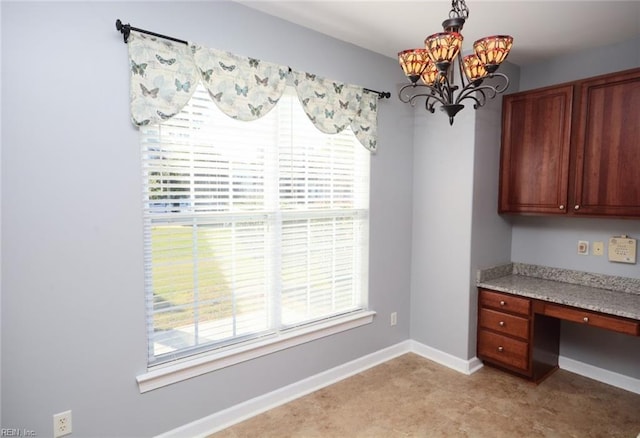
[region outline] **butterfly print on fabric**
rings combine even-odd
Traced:
[[[136,64],[132,59],[131,62],[131,69],[133,74],[135,75],[137,74],[143,77],[144,77],[145,73],[145,70],[148,64],[146,63]]]
[[[153,98],[157,98],[159,90],[159,88],[157,87],[151,90],[147,89],[141,82],[140,85],[143,96],[150,96]]]
[[[315,74],[305,73],[306,78],[311,80],[315,80],[316,79],[316,75]]]
[[[209,93],[212,98],[218,102],[220,102],[223,94],[222,90],[221,92],[220,92],[216,94],[215,95],[210,92]]]
[[[186,83],[182,83],[177,79],[175,79],[176,91],[181,92],[179,91],[183,91],[188,92],[190,88],[190,81],[184,82]]]
[[[156,57],[158,61],[162,64],[169,65],[173,65],[176,61],[176,59],[175,58],[167,59],[161,57],[160,55],[156,54]]]
[[[166,120],[171,118],[171,117],[175,116],[176,113],[170,114],[166,114],[158,110],[157,109],[157,114],[159,115],[162,120]]]
[[[263,105],[259,105],[256,107],[250,104],[248,104],[249,109],[250,108],[252,115],[260,117],[261,115],[261,111],[263,107]]]
[[[343,109],[348,109],[349,104],[348,100],[347,102],[342,102],[344,101],[339,100],[340,107]]]
[[[242,95],[246,97],[248,92],[248,86],[242,87],[242,88],[237,84],[235,84],[235,88],[237,95]]]
[[[250,67],[258,68],[259,64],[260,61],[258,59],[250,58],[249,59],[249,63]]]
[[[268,102],[273,105],[278,104],[276,103],[280,100],[278,99],[273,99],[270,97],[268,97]]]
[[[334,115],[335,115],[335,111],[333,110],[331,111],[325,110],[325,117],[333,119]]]
[[[237,65],[226,65],[223,63],[219,61],[219,64],[222,69],[230,72],[235,70],[236,66]]]
[[[268,85],[268,77],[263,78],[265,79],[260,79],[260,77],[256,75],[254,75],[257,85],[261,85],[266,86]]]
[[[315,91],[314,92],[316,96],[317,97],[322,99],[325,98],[326,94],[327,93],[319,93]]]
[[[341,94],[344,86],[344,84],[337,84],[334,82],[333,84],[334,90],[336,93]]]
[[[213,71],[212,69],[205,71],[201,69],[200,70],[201,74],[204,80],[208,82],[210,81]]]
[[[145,120],[138,122],[134,117],[134,123],[138,126],[145,126],[149,125],[150,121],[149,119],[145,119]]]

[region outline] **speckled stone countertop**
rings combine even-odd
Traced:
[[[477,271],[477,286],[494,290],[595,311],[633,319],[640,320],[640,279],[612,276],[555,268],[517,263],[508,264]]]

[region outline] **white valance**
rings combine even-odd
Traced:
[[[311,73],[294,71],[288,67],[193,44],[185,45],[131,31],[128,42],[131,71],[130,97],[132,122],[138,126],[161,123],[179,113],[190,99],[199,80],[206,88],[212,99],[222,112],[235,119],[249,121],[257,119],[267,114],[277,103],[289,83],[294,85],[301,103],[308,117],[319,130],[326,133],[336,133],[350,127],[360,142],[369,150],[375,151],[377,146],[377,94],[356,86],[318,77]]]

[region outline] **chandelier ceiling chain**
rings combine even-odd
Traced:
[[[495,72],[506,58],[512,46],[513,38],[507,35],[497,35],[485,37],[478,40],[473,45],[474,53],[463,57],[461,51],[463,37],[461,31],[469,13],[465,0],[452,0],[448,19],[442,21],[443,31],[429,36],[425,40],[425,48],[408,49],[398,53],[399,62],[410,83],[402,87],[399,92],[399,97],[402,102],[415,105],[416,99],[425,97],[425,110],[434,113],[436,104],[440,103],[440,109],[447,114],[452,125],[456,114],[465,107],[460,102],[468,98],[474,102],[474,109],[481,107],[489,100],[508,89],[509,81],[507,75]],[[496,78],[498,82],[495,86],[484,83],[485,78]],[[455,84],[456,68],[456,64],[460,85]]]

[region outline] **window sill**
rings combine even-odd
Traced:
[[[288,348],[371,323],[375,315],[375,311],[361,311],[285,333],[241,346],[236,346],[223,350],[205,354],[176,363],[155,367],[136,378],[140,394],[239,363]]]

